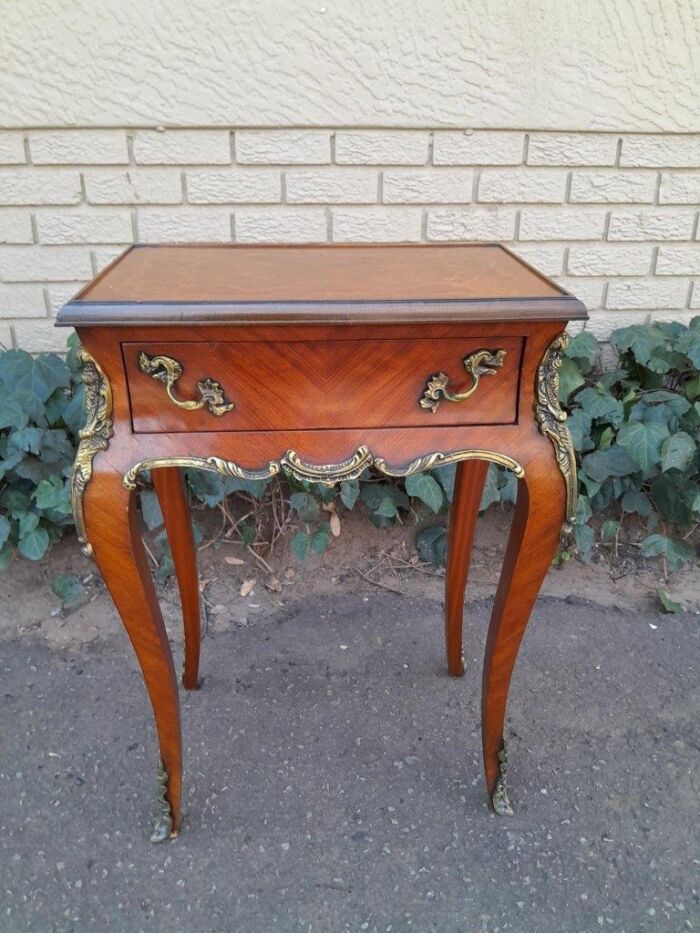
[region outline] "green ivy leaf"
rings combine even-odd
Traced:
[[[44,479],[49,480],[56,475],[57,464],[55,461],[49,462],[34,456],[29,455],[25,457],[15,468],[16,475],[37,485]]]
[[[647,518],[653,510],[651,503],[647,495],[639,489],[630,489],[622,496],[621,504],[623,511],[629,513],[635,513]]]
[[[617,443],[625,448],[646,476],[652,467],[660,460],[661,444],[668,435],[667,429],[662,425],[655,423],[645,423],[637,421],[623,424],[620,428],[617,435]]]
[[[270,480],[253,480],[237,477],[223,477],[222,483],[224,496],[239,492],[247,493],[259,500],[263,497]]]
[[[592,511],[588,497],[584,495],[579,495],[577,502],[577,507],[574,522],[578,524],[584,524],[589,521],[592,515]]]
[[[313,552],[318,555],[322,554],[329,546],[331,537],[330,522],[322,522],[318,527],[311,539],[310,547]]]
[[[425,473],[420,473],[413,475],[406,476],[405,485],[406,491],[409,496],[420,499],[435,513],[439,511],[444,502],[443,493],[439,485],[433,477]]]
[[[327,503],[333,500],[336,494],[336,488],[334,485],[330,486],[325,485],[322,483],[313,483],[311,487],[311,494],[322,502]]]
[[[585,370],[587,373],[597,360],[599,348],[596,338],[589,331],[581,331],[571,338],[566,352],[566,356],[579,362],[585,364]]]
[[[559,373],[559,399],[562,404],[567,404],[570,397],[575,391],[585,384],[586,381],[577,363],[572,359],[565,357],[562,358]]]
[[[164,521],[157,495],[153,489],[143,489],[140,493],[141,508],[144,521],[149,530],[153,530],[162,526]]]
[[[681,474],[667,472],[654,479],[651,484],[651,492],[652,498],[663,518],[675,525],[686,527],[690,525],[693,519],[692,514],[692,503],[697,487],[690,483],[686,477]]]
[[[587,414],[593,418],[610,422],[613,426],[618,427],[622,422],[624,415],[622,402],[614,397],[599,383],[596,387],[589,387],[582,390],[577,396],[577,402]]]
[[[629,386],[631,382],[629,372],[623,368],[618,367],[611,370],[605,371],[599,375],[599,381],[601,385],[609,390],[620,385],[622,383]]]
[[[298,513],[301,520],[305,522],[313,521],[317,519],[320,513],[320,508],[316,499],[309,492],[296,492],[291,494],[290,499],[290,503],[293,509]]]
[[[38,527],[19,538],[18,548],[20,553],[28,559],[36,561],[41,559],[47,551],[49,544],[49,536],[47,531],[42,527]]]
[[[367,505],[371,512],[381,517],[390,518],[395,518],[397,513],[397,507],[407,508],[409,504],[408,496],[396,487],[390,484],[376,483],[366,483],[361,488],[361,498]]]
[[[14,551],[12,545],[8,542],[0,548],[0,572],[5,571],[9,566],[11,562]]]
[[[495,464],[490,463],[487,472],[479,508],[480,511],[484,511],[492,504],[500,501],[500,492],[498,484],[498,473]]]
[[[619,521],[613,520],[606,520],[601,527],[601,540],[605,543],[609,543],[613,541],[620,527]]]
[[[453,463],[433,469],[432,473],[441,485],[443,489],[448,503],[452,503],[455,482],[456,478],[457,464]]]
[[[8,539],[11,531],[11,524],[7,518],[3,515],[0,515],[0,547],[4,546]]]
[[[70,605],[83,595],[84,588],[78,578],[71,574],[59,573],[54,576],[51,583],[51,588],[54,593],[61,601],[62,605]]]
[[[25,427],[12,431],[9,437],[10,443],[19,450],[38,455],[40,453],[42,437],[44,432],[41,429],[34,426],[25,426]]]
[[[655,373],[661,374],[665,374],[674,369],[682,369],[685,364],[685,359],[682,355],[664,347],[659,347],[654,352],[646,364],[647,368]]]
[[[589,525],[583,524],[575,524],[573,529],[574,533],[574,542],[577,550],[580,554],[582,559],[587,563],[591,562],[594,542],[594,535],[593,530]]]
[[[24,458],[24,454],[21,450],[17,450],[8,445],[5,444],[6,450],[4,459],[0,460],[0,479],[15,468]]]
[[[591,415],[589,415],[580,408],[576,408],[568,418],[567,422],[572,437],[572,441],[575,449],[580,452],[585,452],[594,448],[595,444],[590,436],[592,423]]]
[[[609,338],[611,345],[620,351],[631,350],[636,360],[645,366],[656,349],[665,345],[667,336],[657,326],[641,325],[632,325],[613,331]]]
[[[33,532],[39,526],[39,516],[36,512],[26,511],[19,516],[19,536],[22,538]]]
[[[696,449],[696,444],[692,437],[687,433],[680,431],[665,440],[661,449],[661,468],[664,473],[671,469],[684,470],[692,463]]]
[[[641,547],[642,554],[647,557],[656,556],[665,556],[669,569],[675,572],[693,557],[693,549],[684,542],[675,540],[660,534],[651,534],[643,541]]]
[[[32,495],[36,503],[37,508],[44,510],[53,510],[69,514],[71,510],[70,496],[67,483],[62,478],[54,476],[47,480],[41,480]]]
[[[9,391],[17,392],[22,391],[29,393],[43,404],[58,387],[68,387],[70,380],[69,371],[64,361],[55,354],[41,354],[35,357],[22,350],[11,350],[0,354],[0,380]]]
[[[17,399],[7,396],[0,393],[0,429],[11,427],[12,428],[21,429],[27,425],[28,421],[28,414]]]
[[[222,502],[224,497],[224,491],[222,477],[214,473],[202,470],[190,469],[186,471],[186,475],[190,489],[195,497],[210,507],[215,506]]]
[[[681,353],[685,354],[691,361],[696,369],[700,369],[700,329],[690,328],[687,331],[679,336],[676,343],[676,349]]]
[[[12,518],[19,520],[23,513],[29,510],[31,503],[30,494],[22,489],[16,488],[8,488],[3,494],[0,502],[6,509]]]
[[[340,497],[343,504],[347,509],[352,509],[356,502],[360,493],[360,488],[358,480],[348,480],[340,483]]]
[[[445,527],[441,525],[434,525],[423,528],[418,534],[416,540],[417,548],[420,559],[427,563],[432,563],[439,566],[445,563],[447,543],[447,533]]]
[[[672,614],[679,614],[682,610],[682,606],[673,600],[667,590],[662,587],[657,587],[657,595],[662,606],[665,611]]]
[[[497,468],[499,474],[498,479],[500,498],[501,502],[515,504],[517,497],[518,485],[518,481],[514,473],[507,469]]]
[[[375,508],[373,509],[373,513],[377,516],[388,518],[394,518],[397,514],[396,506],[389,496],[384,495],[379,501]]]
[[[649,391],[644,393],[643,396],[644,401],[651,404],[665,402],[673,402],[680,397],[676,393],[666,390],[657,390],[655,391]]]
[[[291,543],[291,548],[296,557],[301,561],[305,560],[308,554],[311,542],[311,538],[309,534],[300,530],[293,536]]]
[[[632,458],[627,450],[622,445],[615,444],[603,451],[596,451],[583,457],[582,464],[587,476],[596,482],[600,483],[612,476],[625,476],[636,472],[639,468],[636,460]]]
[[[164,585],[173,575],[175,569],[171,553],[169,550],[159,557],[158,564],[154,575],[157,582]]]
[[[609,425],[601,432],[598,443],[598,450],[606,450],[611,446],[615,438],[615,433],[613,427]]]
[[[256,531],[253,525],[246,523],[241,524],[237,524],[237,529],[241,536],[241,543],[244,548],[248,548],[254,543],[256,535]]]
[[[698,398],[700,398],[700,374],[686,381],[683,385],[683,390],[688,400],[693,401]]]
[[[41,451],[40,455],[44,463],[57,463],[66,460],[70,460],[73,455],[73,446],[69,440],[67,433],[59,428],[51,428],[41,434]]]
[[[73,394],[71,398],[66,402],[62,412],[62,419],[65,424],[73,436],[77,436],[80,429],[85,421],[84,403],[85,393],[85,386],[81,383],[74,387]]]
[[[687,330],[687,327],[683,324],[679,322],[668,322],[662,321],[657,323],[654,325],[668,337],[675,341],[677,337],[678,337]]]

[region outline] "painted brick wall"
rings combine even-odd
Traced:
[[[497,131],[488,130],[230,129],[120,129],[0,130],[0,343],[34,351],[65,348],[65,333],[51,326],[56,309],[130,243],[190,241],[241,242],[501,241],[583,300],[591,313],[590,330],[604,338],[612,328],[648,318],[687,320],[700,312],[700,135]]]

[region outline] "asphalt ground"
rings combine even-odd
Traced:
[[[274,931],[521,931],[529,933],[677,931],[700,929],[699,727],[700,628],[697,615],[665,616],[617,611],[579,598],[538,600],[515,673],[508,715],[509,784],[516,815],[497,818],[487,807],[480,760],[479,711],[480,670],[490,600],[469,604],[466,619],[466,676],[448,679],[442,657],[442,613],[440,603],[377,592],[311,598],[282,615],[262,615],[204,639],[202,690],[182,695],[186,758],[184,822],[180,838],[155,847],[147,841],[155,797],[156,750],[148,701],[128,642],[122,634],[79,651],[55,650],[26,635],[0,643],[0,931],[161,931],[191,933]]]

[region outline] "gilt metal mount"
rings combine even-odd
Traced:
[[[494,790],[492,796],[492,803],[494,811],[499,815],[513,815],[514,811],[508,795],[506,779],[507,773],[507,752],[505,740],[503,738],[498,756],[499,772]]]
[[[212,415],[221,416],[230,411],[235,407],[234,403],[226,401],[223,388],[217,381],[207,378],[200,380],[197,384],[200,396],[200,400],[182,400],[177,398],[174,393],[177,382],[183,374],[183,367],[181,363],[173,358],[162,355],[150,357],[143,351],[139,353],[138,362],[141,371],[164,383],[168,397],[177,407],[190,411],[206,407]]]
[[[162,758],[158,763],[157,776],[157,795],[154,827],[149,840],[154,843],[159,843],[175,836],[177,832],[173,832],[173,825],[171,805],[168,799],[168,775]]]
[[[557,463],[563,475],[566,487],[566,522],[562,531],[567,534],[571,532],[571,525],[576,517],[578,492],[576,461],[572,438],[567,422],[567,414],[561,407],[559,399],[559,372],[564,352],[568,344],[568,336],[563,332],[550,343],[538,368],[536,382],[535,414],[540,433],[549,438],[554,448]]]
[[[88,543],[83,506],[83,497],[87,486],[92,477],[94,457],[100,452],[106,450],[113,433],[112,406],[112,390],[108,379],[101,367],[88,351],[81,347],[79,356],[82,364],[82,377],[85,387],[86,423],[79,433],[79,442],[73,467],[71,482],[71,502],[78,538],[82,545],[83,552],[88,556],[92,556],[92,546]]]
[[[296,451],[289,450],[277,460],[272,460],[262,469],[248,469],[228,460],[216,456],[202,457],[185,455],[149,458],[135,463],[123,476],[123,486],[129,489],[137,489],[142,481],[144,472],[164,467],[195,468],[248,480],[265,480],[277,475],[283,467],[298,480],[316,482],[328,486],[358,478],[366,467],[373,467],[383,475],[393,477],[408,476],[436,467],[467,460],[483,460],[495,463],[512,471],[519,480],[525,476],[524,468],[515,460],[501,453],[482,449],[467,449],[446,453],[434,452],[415,459],[404,465],[392,466],[383,457],[375,457],[366,445],[361,445],[349,459],[340,463],[324,464],[313,464],[303,460]]]
[[[477,390],[481,376],[490,375],[495,375],[503,365],[507,352],[503,349],[494,350],[481,349],[463,359],[463,364],[466,371],[472,378],[472,385],[466,390],[457,394],[448,390],[449,378],[443,371],[431,376],[419,401],[420,406],[434,413],[437,411],[441,397],[450,402],[461,402],[470,398]]]

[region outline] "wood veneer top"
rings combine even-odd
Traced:
[[[445,318],[438,307],[450,303],[474,303],[480,307],[516,301],[524,309],[534,302],[543,307],[542,318],[585,318],[585,309],[574,298],[498,244],[451,244],[447,245],[331,245],[309,246],[169,245],[131,247],[59,312],[58,324],[155,323],[215,323],[230,320],[271,320],[318,321],[353,320],[355,306],[395,306],[373,316],[376,321]],[[346,304],[345,314],[338,314],[339,305]],[[309,309],[316,302],[327,307]]]

